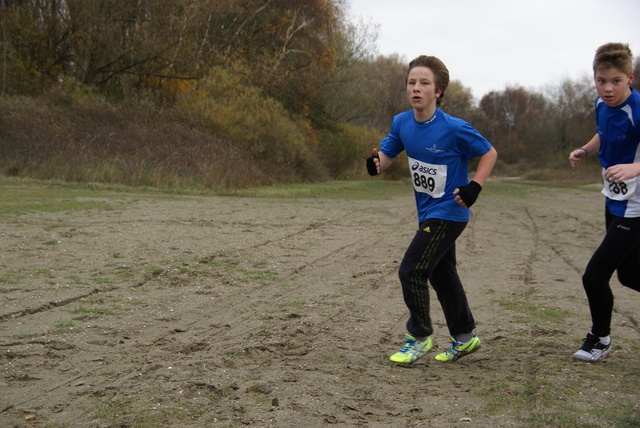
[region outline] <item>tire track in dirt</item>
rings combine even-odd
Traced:
[[[14,314],[5,314],[2,318],[21,318],[54,308],[59,308],[98,293],[112,293],[127,287],[109,287],[101,289],[93,289],[91,292],[69,298],[59,302],[51,302],[34,309],[26,309]],[[100,373],[100,369],[92,368],[82,374],[75,376],[67,381],[60,383],[37,394],[22,402],[10,403],[0,410],[0,414],[15,407],[22,406],[54,391],[86,377],[90,374],[94,377]],[[263,248],[275,242],[286,241],[323,227],[328,227],[329,221],[322,224],[313,224],[277,240],[268,240],[257,244],[253,244],[237,252],[246,253],[259,248]],[[228,331],[241,324],[249,315],[238,318],[231,313],[227,318],[213,322],[213,316],[194,320],[185,324],[186,328],[191,328],[200,324],[209,323],[229,325]],[[312,263],[328,258],[331,254],[319,256],[315,259],[292,270],[285,278],[292,279]],[[131,378],[132,374],[128,373],[117,379],[95,386],[105,389],[113,387],[127,379]],[[261,288],[260,292],[265,296],[270,296],[276,284],[271,284],[270,286]],[[158,336],[150,339],[154,343],[159,343],[172,333],[165,332]],[[244,300],[240,299],[238,301],[227,306],[227,310],[232,312],[234,308],[242,304]],[[9,349],[15,344],[7,343],[0,344],[4,348]],[[350,244],[337,249],[337,252],[342,251],[355,244]],[[139,287],[144,285],[149,281],[145,281],[134,285]],[[45,342],[32,341],[27,343],[35,344],[40,343],[46,345]],[[103,366],[101,370],[106,370],[107,366]],[[222,332],[214,333],[213,337]],[[292,290],[289,294],[295,293]],[[133,374],[136,369],[132,369]],[[286,293],[283,298],[287,297]]]
[[[12,318],[19,318],[38,313],[50,309],[63,307],[99,293],[109,293],[129,288],[129,286],[108,286],[104,287],[97,287],[85,293],[81,293],[61,300],[49,301],[37,307],[27,308],[16,311],[0,314],[0,321]],[[331,222],[328,221],[324,223],[314,223],[305,228],[285,236],[281,239],[286,240],[318,228],[324,227]],[[244,252],[248,252],[253,249],[257,249],[271,244],[274,240],[267,240],[238,251]],[[144,279],[131,287],[141,287],[145,285],[152,279],[166,272],[166,269],[153,273],[152,278]],[[131,224],[135,221],[129,221],[127,222],[119,222],[120,225],[125,224]],[[92,225],[100,225],[100,222],[93,222]],[[214,259],[219,255],[213,255],[209,258]]]
[[[302,275],[304,270],[318,263],[333,264],[332,258],[340,259],[341,255],[356,246],[356,253],[365,250],[369,245],[364,238],[334,249],[330,253],[317,255],[314,259],[305,262],[290,270],[287,274],[283,275],[283,279],[294,280],[298,276]],[[101,372],[107,371],[107,366],[92,368],[63,382],[32,395],[26,400],[9,404],[0,411],[2,413],[10,409],[26,405],[56,391],[67,387],[71,384],[78,384],[98,378]],[[214,320],[214,316],[196,319],[182,325],[188,329],[204,324],[216,324],[229,325],[229,328],[208,335],[205,339],[212,339],[223,333],[228,334],[245,321],[250,315],[238,317],[233,314],[234,308],[242,304],[242,298],[227,306],[226,313],[230,313],[226,319]],[[284,242],[290,241],[307,233],[328,228],[332,226],[331,222],[312,224],[302,229],[275,240],[267,240],[235,251],[239,254],[248,253]],[[97,391],[113,389],[125,382],[134,378],[139,371],[132,362],[129,370],[123,369],[121,364],[120,369],[123,373],[114,379],[112,373],[105,373],[106,381],[100,382],[92,381],[93,389]],[[88,293],[67,299],[54,305],[50,304],[42,306],[35,310],[26,310],[19,314],[13,314],[22,317],[38,313],[43,310],[61,307],[98,293],[114,293],[128,287],[123,286],[95,289]],[[261,287],[259,291],[260,295],[267,297],[272,295],[272,289],[278,285],[269,284],[265,287]],[[152,343],[160,343],[173,333],[164,332],[158,336],[147,339]],[[67,403],[66,407],[76,406],[85,401],[87,397],[80,397]],[[280,296],[280,300],[298,292],[293,290]],[[134,287],[139,287],[147,284],[149,280],[137,283]],[[367,290],[364,294],[369,294],[372,290]],[[161,275],[156,273],[155,277]]]
[[[26,308],[22,310],[1,314],[0,315],[0,322],[10,318],[14,319],[19,318],[49,310],[62,307],[99,293],[110,292],[118,287],[106,287],[104,288],[95,288],[88,292],[58,301],[51,301],[37,307],[31,308]]]

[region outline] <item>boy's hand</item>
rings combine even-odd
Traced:
[[[472,180],[468,185],[461,186],[455,190],[454,189],[455,201],[463,207],[470,208],[474,204],[482,188],[480,184]]]
[[[569,160],[570,164],[573,169],[577,169],[581,164],[587,157],[587,153],[585,149],[584,148],[580,148],[575,150],[570,153]]]
[[[374,176],[379,174],[380,168],[380,160],[377,149],[376,150],[374,147],[372,156],[368,157],[366,160],[366,165],[369,175]]]

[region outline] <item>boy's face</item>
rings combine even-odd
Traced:
[[[598,68],[594,74],[594,78],[598,95],[608,106],[615,107],[620,105],[627,99],[631,92],[629,87],[633,81],[634,75],[632,74],[628,75],[616,68],[608,68],[606,69]]]
[[[436,91],[436,83],[434,75],[430,68],[421,66],[412,68],[408,74],[406,90],[408,99],[414,110],[424,110],[430,107],[435,107],[437,99],[441,92],[440,90]]]

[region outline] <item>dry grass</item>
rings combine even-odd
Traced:
[[[337,167],[333,161],[329,165],[323,162],[317,149],[300,144],[291,150],[280,146],[276,159],[267,153],[278,145],[278,141],[259,137],[261,135],[278,135],[275,129],[268,132],[247,129],[247,124],[237,124],[234,132],[215,132],[208,117],[177,108],[161,108],[141,100],[134,105],[116,105],[97,98],[83,99],[75,94],[59,92],[41,98],[0,98],[0,175],[75,182],[104,183],[173,189],[234,189],[281,183],[324,181],[332,177],[330,170],[336,170],[342,178],[360,177],[363,173],[361,166],[362,150],[356,150]],[[253,138],[251,146],[241,140],[244,131],[258,137]],[[259,151],[254,148],[260,143],[265,146]],[[233,123],[228,123],[227,129],[233,129]]]
[[[182,99],[179,107],[164,107],[147,99],[130,100],[125,104],[114,104],[89,92],[57,90],[39,98],[13,97],[0,99],[0,175],[47,180],[189,190],[230,190],[284,183],[320,182],[335,179],[366,179],[364,159],[383,137],[377,131],[333,122],[315,128],[307,119],[290,118],[281,106],[254,91],[240,91],[216,98],[215,86]],[[599,169],[594,159],[580,171],[571,171],[558,153],[557,167],[541,170],[524,161],[509,166],[500,160],[493,173],[502,177],[517,176],[528,180],[565,181],[580,183],[598,181]],[[407,177],[406,157],[401,156],[384,175],[385,179],[398,180]],[[228,81],[223,88],[228,92],[235,89]]]

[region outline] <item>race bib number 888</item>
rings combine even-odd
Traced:
[[[416,192],[425,193],[435,198],[443,197],[445,188],[447,175],[447,165],[435,165],[420,161],[412,158],[408,158],[410,172],[412,177],[414,188]]]
[[[630,199],[636,192],[637,178],[632,178],[619,183],[613,182],[613,183],[608,181],[604,178],[606,170],[603,167],[602,172],[603,189],[602,189],[601,193],[613,200],[622,201]]]

